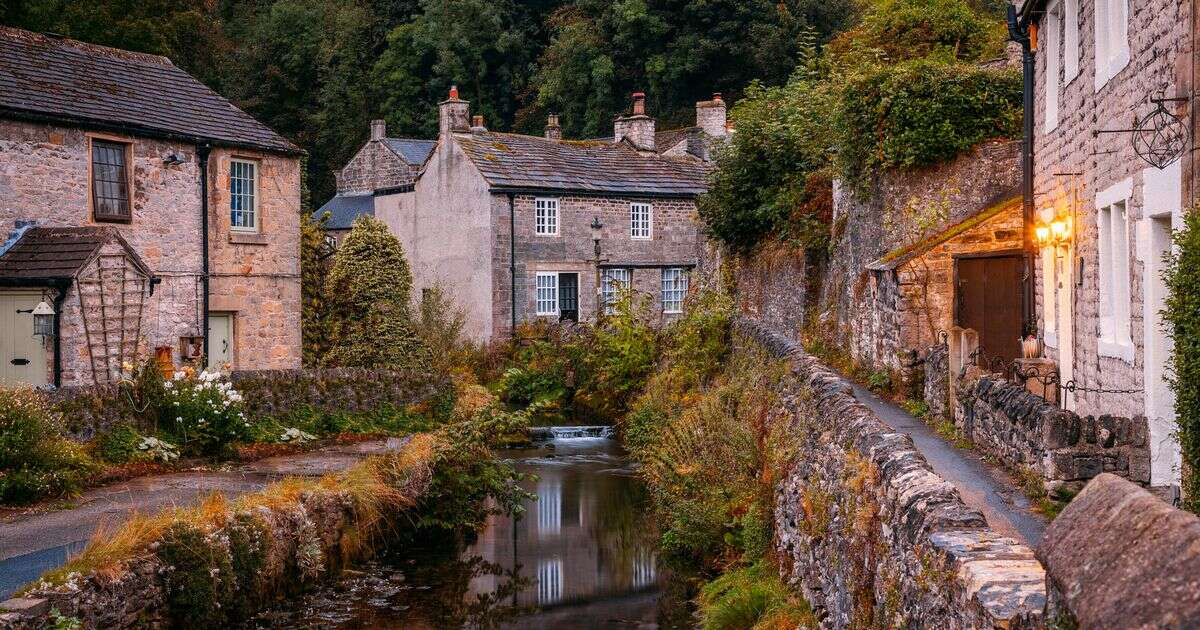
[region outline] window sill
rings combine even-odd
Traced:
[[[554,238],[560,235],[557,233],[538,233],[534,232],[536,237],[547,238]]]
[[[665,310],[661,312],[668,315],[681,314],[684,312],[681,310]]]
[[[1103,339],[1099,339],[1098,353],[1101,357],[1116,358],[1132,365],[1134,361],[1134,347],[1131,341],[1127,342],[1115,342]]]
[[[233,244],[250,245],[268,245],[269,243],[267,236],[261,233],[255,233],[231,231],[229,235],[229,242]]]
[[[650,236],[631,236],[631,240],[640,241],[652,241],[654,237]]]

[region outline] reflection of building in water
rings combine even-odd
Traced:
[[[515,604],[544,607],[602,599],[653,587],[657,578],[653,540],[648,540],[641,513],[629,493],[635,482],[629,477],[578,469],[545,466],[532,470],[540,479],[530,488],[538,499],[528,506],[525,517],[515,522],[505,517],[495,517],[468,554],[481,556],[510,570],[519,565],[522,575],[535,581],[533,586],[517,595]],[[471,595],[493,591],[498,584],[495,576],[482,576],[472,582]]]

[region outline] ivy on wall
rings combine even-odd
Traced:
[[[1177,430],[1182,449],[1183,471],[1183,507],[1195,513],[1200,513],[1200,210],[1193,210],[1185,217],[1185,228],[1175,234],[1176,252],[1168,258],[1164,279],[1169,292],[1164,313],[1174,345],[1172,358],[1170,383],[1175,395]]]

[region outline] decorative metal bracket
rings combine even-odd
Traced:
[[[1148,114],[1140,119],[1134,118],[1133,128],[1095,130],[1092,135],[1115,133],[1131,133],[1132,146],[1136,154],[1147,163],[1157,168],[1161,169],[1178,159],[1188,150],[1189,136],[1187,126],[1179,117],[1167,110],[1163,103],[1190,101],[1189,97],[1152,97],[1148,100],[1155,105],[1154,109]]]

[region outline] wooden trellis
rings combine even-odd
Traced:
[[[119,253],[102,253],[78,271],[75,282],[94,382],[98,384],[117,382],[121,377],[124,363],[136,360],[141,332],[141,324],[151,277],[123,252]]]

